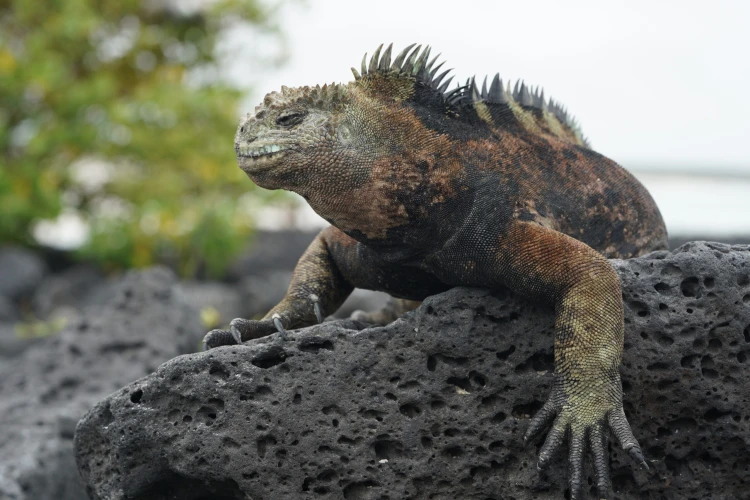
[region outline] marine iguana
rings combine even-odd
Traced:
[[[606,258],[628,258],[667,247],[667,234],[660,212],[646,189],[620,165],[590,149],[579,128],[559,104],[521,82],[506,87],[498,75],[480,87],[474,78],[449,91],[450,78],[427,47],[410,45],[391,61],[392,45],[381,54],[382,44],[367,62],[366,53],[352,83],[286,89],[266,95],[262,104],[241,121],[234,142],[239,165],[259,187],[296,191],[332,226],[322,230],[299,260],[285,298],[261,320],[234,319],[229,330],[213,330],[203,339],[206,349],[239,342],[309,325],[335,311],[355,287],[384,291],[399,299],[392,312],[398,313],[416,306],[423,298],[455,286],[507,287],[524,297],[555,306],[554,381],[550,398],[532,419],[524,437],[526,443],[552,424],[538,456],[541,469],[568,439],[571,498],[580,498],[584,449],[590,448],[600,497],[609,494],[607,427],[636,462],[646,466],[641,449],[624,415],[619,367],[623,348],[623,308],[619,278]]]

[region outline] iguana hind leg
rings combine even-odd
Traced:
[[[421,303],[421,301],[396,298],[391,296],[386,303],[381,309],[374,311],[367,311],[357,310],[352,313],[351,318],[369,323],[381,325],[386,325],[396,320],[404,314],[417,308]]]
[[[330,251],[329,243],[340,233],[330,226],[319,233],[301,257],[294,271],[285,297],[260,320],[234,319],[230,324],[230,330],[213,330],[204,337],[204,348],[209,349],[265,336],[278,331],[285,338],[287,329],[303,327],[322,321],[325,314],[335,312],[344,300],[352,292],[353,287],[341,274]]]

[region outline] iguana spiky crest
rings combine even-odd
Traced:
[[[588,141],[584,138],[579,126],[563,106],[551,99],[547,101],[542,90],[538,87],[532,88],[519,79],[512,91],[510,80],[505,88],[498,72],[493,78],[488,89],[486,76],[480,90],[475,77],[469,78],[464,85],[448,90],[452,77],[446,78],[451,69],[438,73],[444,62],[436,64],[439,55],[429,60],[431,47],[412,44],[403,49],[391,64],[392,43],[381,56],[382,44],[375,50],[367,65],[367,53],[363,58],[360,72],[351,67],[356,83],[362,88],[375,92],[383,97],[400,100],[413,99],[424,105],[445,107],[442,111],[458,119],[469,119],[477,117],[489,126],[508,127],[510,116],[515,117],[515,122],[531,133],[552,135],[582,146],[589,147]]]

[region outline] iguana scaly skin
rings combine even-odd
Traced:
[[[571,498],[580,498],[584,449],[592,451],[599,494],[606,497],[609,487],[607,440],[608,427],[635,460],[645,465],[641,450],[624,415],[619,370],[623,346],[623,307],[618,276],[606,258],[628,258],[667,247],[666,231],[660,212],[644,187],[616,163],[590,149],[579,130],[559,105],[521,83],[505,88],[498,76],[480,89],[474,79],[452,91],[428,50],[408,47],[391,62],[391,46],[381,55],[381,47],[347,85],[294,88],[268,94],[261,105],[241,122],[234,141],[239,165],[260,187],[298,192],[331,226],[322,231],[300,259],[285,298],[260,321],[232,320],[230,331],[214,330],[205,337],[207,349],[308,325],[335,311],[354,287],[384,291],[400,299],[416,301],[455,286],[508,287],[520,295],[555,306],[555,380],[550,398],[531,421],[524,440],[531,439],[552,424],[539,455],[539,467],[546,465],[567,437],[569,453]],[[396,313],[416,306],[405,302],[394,307]]]

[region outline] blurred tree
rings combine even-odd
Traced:
[[[35,245],[34,230],[40,220],[66,215],[84,220],[89,235],[79,252],[110,266],[147,266],[157,259],[175,262],[185,276],[201,271],[218,274],[228,258],[243,246],[252,223],[242,205],[253,186],[235,164],[233,141],[243,91],[219,79],[221,62],[215,47],[226,29],[242,24],[282,42],[273,20],[273,9],[257,0],[210,0],[193,2],[150,0],[0,0],[0,241]],[[252,47],[234,58],[250,58]],[[252,196],[268,196],[256,189]]]

